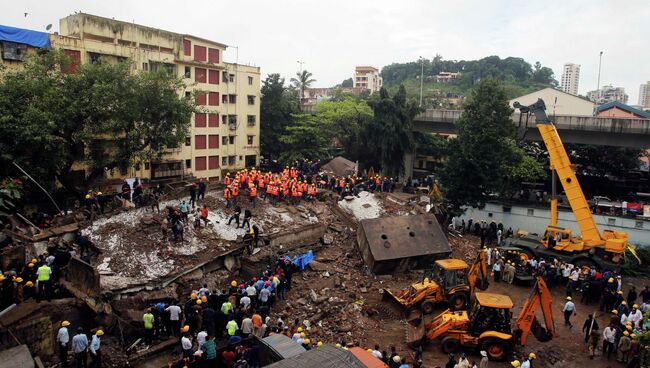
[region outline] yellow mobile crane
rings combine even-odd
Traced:
[[[514,107],[519,108],[522,113],[530,113],[535,115],[537,127],[549,154],[552,179],[551,219],[542,238],[534,236],[527,236],[506,241],[504,249],[517,249],[528,257],[537,256],[543,256],[561,259],[577,266],[584,266],[614,269],[618,268],[624,254],[628,248],[628,233],[608,230],[604,230],[602,236],[597,227],[586,199],[574,171],[568,155],[563,145],[555,126],[545,113],[546,107],[542,98],[532,105],[524,107],[515,101]],[[571,229],[558,226],[558,211],[556,191],[556,182],[558,178],[563,188],[581,233],[579,236],[573,235]],[[636,256],[634,249],[630,248],[632,252]]]

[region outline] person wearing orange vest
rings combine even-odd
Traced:
[[[314,200],[316,197],[317,192],[316,190],[316,186],[313,184],[312,183],[309,187],[308,193],[308,197],[310,200]]]
[[[253,184],[250,189],[250,200],[253,207],[257,206],[256,205],[257,193],[257,189]]]
[[[233,206],[237,206],[238,202],[239,190],[239,183],[236,181],[235,181],[231,191],[232,196],[233,200]]]
[[[230,208],[231,204],[232,195],[229,187],[225,187],[224,192],[224,198],[226,201],[226,208]]]
[[[345,186],[345,178],[343,177],[341,177],[339,181],[338,191],[340,194],[343,190]]]
[[[225,186],[229,186],[231,184],[231,180],[228,173],[227,173],[225,177],[224,178],[224,184]]]
[[[294,184],[293,188],[292,186],[291,194],[294,205],[298,205],[300,202],[301,193],[299,187],[299,185],[295,184]]]
[[[262,198],[265,199],[266,197],[266,195],[267,191],[266,186],[267,188],[264,177],[258,176],[258,187],[260,190]]]
[[[375,179],[375,188],[377,192],[381,192],[382,190],[381,176],[376,176]]]

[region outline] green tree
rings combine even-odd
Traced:
[[[369,103],[373,110],[374,116],[372,123],[367,125],[368,146],[372,147],[374,155],[380,161],[383,175],[396,177],[403,172],[404,157],[406,153],[411,152],[413,147],[412,124],[413,119],[419,110],[415,101],[407,99],[405,90],[402,85],[392,99],[384,88],[380,90],[378,99],[373,99]]]
[[[316,80],[312,78],[312,73],[307,71],[308,70],[304,70],[295,74],[297,78],[291,78],[290,82],[291,82],[292,86],[300,91],[301,102],[304,98],[304,93],[305,89],[310,87]]]
[[[132,74],[129,62],[115,64],[103,63],[82,65],[77,73],[64,73],[69,62],[62,51],[50,51],[32,56],[22,69],[4,71],[0,79],[0,174],[4,177],[13,175],[11,161],[16,161],[41,183],[50,189],[55,189],[57,181],[70,191],[78,191],[73,182],[71,173],[74,163],[85,162],[87,169],[86,174],[89,181],[102,176],[105,170],[126,167],[140,161],[148,161],[161,156],[163,148],[178,146],[188,133],[191,114],[196,111],[193,97],[179,97],[178,91],[184,87],[182,81],[164,72]]]
[[[292,122],[292,114],[299,112],[299,106],[295,90],[288,89],[284,85],[285,80],[278,73],[274,74],[269,74],[263,82],[261,90],[260,107],[260,128],[263,133],[261,136],[261,152],[264,157],[270,159],[277,159],[281,153],[287,149],[287,145],[280,141],[280,137],[286,134],[286,129]]]
[[[523,174],[538,174],[539,168],[532,168],[534,160],[524,159],[525,153],[514,144],[515,126],[510,117],[513,110],[509,107],[506,93],[501,83],[495,78],[486,78],[473,90],[464,105],[464,111],[457,123],[458,137],[450,143],[448,164],[443,173],[443,183],[445,187],[447,200],[456,207],[463,205],[482,205],[488,193],[501,191],[511,187],[513,181],[524,179]]]
[[[331,134],[328,126],[323,124],[317,116],[310,114],[296,114],[292,116],[294,123],[286,128],[286,133],[278,139],[286,145],[287,149],[280,154],[279,161],[284,164],[289,164],[298,160],[304,159],[311,160],[320,160],[328,157],[328,149],[331,138]]]
[[[324,101],[316,105],[316,116],[323,126],[329,130],[331,135],[339,141],[343,148],[345,157],[353,161],[361,159],[367,151],[367,146],[366,141],[363,137],[363,132],[366,127],[372,120],[373,116],[373,112],[369,105],[363,100],[357,101],[353,96],[346,96],[340,101]]]
[[[348,79],[343,80],[341,84],[339,86],[343,88],[352,88],[353,86],[353,82],[352,78],[348,78]]]

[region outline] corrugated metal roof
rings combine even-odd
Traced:
[[[296,356],[307,351],[302,346],[295,342],[290,338],[285,335],[281,334],[273,334],[262,339],[264,343],[265,343],[279,354],[284,359]]]
[[[288,359],[283,360],[267,366],[269,368],[368,368],[363,363],[350,352],[344,349],[335,347],[334,345],[328,344],[318,348],[314,348],[299,355]]]
[[[361,220],[359,226],[362,227],[369,245],[373,258],[377,261],[449,253],[451,250],[448,241],[435,217],[431,213],[411,216],[400,216]]]

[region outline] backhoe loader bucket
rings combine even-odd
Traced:
[[[407,328],[406,333],[406,343],[410,348],[415,349],[419,346],[424,342],[425,332],[425,324],[421,318],[417,324],[408,323],[406,324]]]
[[[409,311],[407,307],[388,289],[383,289],[382,303],[381,309],[392,317],[401,319],[406,317]]]

